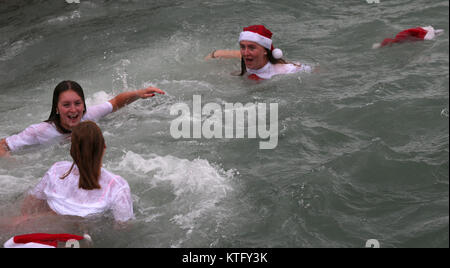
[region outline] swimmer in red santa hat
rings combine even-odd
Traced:
[[[441,29],[435,29],[431,26],[427,26],[425,27],[419,27],[407,29],[398,33],[393,39],[389,38],[384,39],[381,43],[377,43],[373,45],[374,49],[382,47],[390,46],[396,43],[401,43],[414,41],[433,40],[437,36],[443,33],[445,31]]]
[[[243,76],[248,73],[248,78],[255,80],[260,80],[271,79],[273,76],[281,74],[288,74],[302,72],[312,72],[313,68],[308,65],[296,63],[289,63],[282,58],[283,54],[281,50],[273,47],[272,40],[272,32],[262,25],[253,25],[244,28],[240,35],[239,40],[240,50],[215,50],[205,58],[207,60],[217,58],[241,58],[241,71],[239,75]]]

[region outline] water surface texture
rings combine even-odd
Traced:
[[[432,0],[396,0],[370,4],[363,0],[309,0],[253,1],[235,0],[182,1],[152,0],[93,0],[70,4],[63,0],[46,1],[2,0],[0,6],[0,138],[20,132],[31,124],[41,122],[49,117],[53,89],[61,80],[75,80],[83,86],[89,105],[102,102],[121,92],[154,85],[166,91],[167,95],[137,102],[99,121],[108,146],[104,167],[128,180],[132,192],[136,219],[127,230],[115,230],[109,216],[85,222],[97,247],[364,247],[367,239],[377,239],[383,247],[449,247],[449,2]],[[194,95],[201,95],[203,103],[279,103],[279,126],[278,147],[273,150],[259,150],[259,139],[174,139],[170,133],[170,124],[176,117],[169,114],[171,106],[180,102],[192,105]],[[205,62],[202,58],[215,49],[238,49],[237,39],[243,26],[262,23],[274,32],[274,45],[284,50],[285,58],[321,67],[319,73],[290,75],[259,83],[229,74],[240,68],[237,60],[218,60]],[[0,220],[6,222],[18,213],[25,192],[35,185],[54,162],[70,159],[67,145],[45,148],[31,148],[14,155],[14,159],[0,160]],[[446,30],[437,40],[404,44],[374,51],[371,45],[408,28],[427,25]],[[43,220],[20,229],[0,229],[1,244],[18,232],[55,232],[56,227],[66,232],[70,223],[49,223]]]

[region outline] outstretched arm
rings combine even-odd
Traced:
[[[149,87],[147,88],[134,91],[125,92],[118,95],[109,101],[113,106],[113,112],[114,112],[123,107],[134,102],[135,101],[139,99],[146,99],[155,96],[155,93],[161,94],[165,94],[165,92],[158,88],[153,87]]]
[[[215,50],[209,54],[205,57],[205,61],[206,60],[217,58],[228,58],[226,59],[235,58],[241,58],[241,54],[239,50]]]

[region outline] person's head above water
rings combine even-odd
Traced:
[[[150,86],[142,89],[127,91],[120,93],[111,99],[103,103],[92,106],[87,109],[83,90],[79,84],[73,81],[61,81],[54,90],[52,106],[50,115],[48,119],[41,123],[32,125],[19,133],[0,140],[0,157],[10,156],[9,152],[16,152],[26,147],[36,145],[47,145],[52,144],[52,141],[61,141],[60,138],[66,138],[72,131],[73,127],[77,126],[82,120],[89,120],[96,121],[115,111],[124,107],[134,102],[139,99],[146,99],[154,97],[157,94],[166,94],[161,89]]]
[[[103,157],[106,147],[105,141],[101,130],[97,125],[97,124],[91,121],[86,121],[80,123],[72,129],[71,140],[72,144],[71,145],[70,154],[79,171],[80,178],[79,179],[79,188],[87,190],[100,189],[99,178],[100,178],[102,162]],[[62,177],[63,180],[70,173],[73,168],[73,165],[69,172]]]
[[[256,70],[262,68],[269,62],[273,64],[282,63],[287,63],[281,59],[283,55],[282,51],[279,49],[274,49],[272,42],[272,32],[262,25],[251,25],[253,26],[245,27],[240,34],[239,40],[243,71],[244,73],[244,66],[247,68]]]
[[[73,127],[79,124],[83,116],[86,112],[86,107],[84,93],[82,87],[77,83],[73,81],[63,81],[58,84],[54,90],[53,95],[52,107],[50,115],[47,121],[54,123],[58,130],[63,133],[70,133]]]

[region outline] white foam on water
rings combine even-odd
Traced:
[[[79,11],[77,10],[75,10],[66,15],[59,16],[55,18],[49,19],[47,22],[50,24],[55,24],[59,23],[76,19],[80,19],[81,17],[81,15]]]
[[[95,93],[94,92],[93,96],[89,97],[86,98],[86,103],[87,107],[96,105],[101,104],[113,98],[113,96],[112,95],[107,93],[104,91],[99,91]]]
[[[193,160],[181,159],[170,155],[166,156],[160,156],[153,154],[148,156],[144,156],[128,151],[118,166],[118,170],[127,170],[132,172],[142,179],[147,180],[149,184],[153,187],[169,182],[172,187],[175,198],[167,207],[171,222],[176,224],[181,228],[187,230],[188,236],[195,227],[197,222],[204,216],[220,209],[219,202],[227,197],[233,190],[232,184],[231,180],[236,173],[235,169],[226,171],[204,159],[197,159]],[[145,221],[153,221],[153,217]]]
[[[129,59],[122,59],[117,63],[115,69],[114,67],[115,73],[113,76],[113,86],[115,86],[119,88],[123,88],[125,90],[132,90],[133,86],[130,83],[129,73],[128,73],[127,69],[131,62]],[[106,54],[104,54],[104,59],[106,59]]]
[[[447,108],[443,109],[441,112],[441,116],[443,117],[447,117],[448,119],[449,115],[449,109]]]
[[[196,90],[202,89],[206,89],[211,91],[214,89],[214,85],[205,81],[191,80],[170,80],[165,79],[161,80],[157,80],[151,81],[151,82],[156,84],[157,85],[163,85],[161,86],[170,85],[175,85],[178,87],[183,87],[192,88],[194,85]],[[146,83],[150,83],[150,81],[149,82]]]
[[[44,38],[41,36],[39,36],[34,39],[28,38],[23,40],[19,40],[14,42],[10,45],[9,45],[5,42],[4,44],[0,46],[0,61],[3,61],[10,60],[24,52],[27,48],[41,41]],[[3,54],[2,51],[2,47],[5,47]]]

